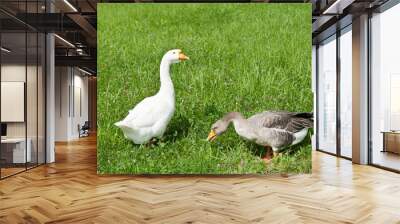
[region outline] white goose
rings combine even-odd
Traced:
[[[175,94],[173,84],[170,75],[170,66],[175,63],[179,63],[181,61],[190,59],[179,49],[175,49],[167,52],[162,58],[160,66],[160,77],[161,85],[160,89],[156,95],[146,98],[136,105],[123,120],[115,123],[115,125],[122,129],[125,138],[132,140],[136,144],[143,144],[148,142],[153,138],[160,138],[164,133],[168,124],[173,116],[175,109]]]

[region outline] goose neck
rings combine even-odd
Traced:
[[[254,130],[247,119],[245,119],[240,113],[240,116],[235,116],[229,119],[229,122],[233,123],[234,128],[237,134],[243,137],[248,139],[252,139],[254,136]]]
[[[240,118],[233,118],[229,121],[234,124],[235,130],[242,129],[247,129],[249,126],[248,121],[246,119]]]
[[[174,87],[173,89],[173,84],[170,75],[170,67],[171,63],[168,61],[163,59],[161,62],[160,67],[160,81],[161,83],[160,92],[169,92],[173,93]]]

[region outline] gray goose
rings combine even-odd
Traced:
[[[214,123],[208,136],[207,141],[213,141],[218,136],[224,133],[228,128],[231,122],[233,123],[236,133],[240,136],[247,140],[254,142],[267,148],[267,155],[264,159],[268,161],[272,158],[270,152],[271,147],[275,157],[278,153],[278,152],[286,147],[297,144],[303,141],[307,135],[308,129],[313,127],[313,113],[304,113],[280,111],[265,111],[260,113],[259,113],[252,116],[247,119],[239,112],[232,112],[228,113],[222,118]]]

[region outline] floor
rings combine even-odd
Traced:
[[[382,152],[379,150],[375,150],[373,154],[373,163],[379,165],[391,168],[391,169],[400,170],[400,155],[390,152]]]
[[[5,177],[21,172],[25,170],[25,166],[24,168],[1,168],[1,176],[2,178]]]
[[[96,176],[96,138],[90,137],[80,141],[57,145],[56,152],[57,163],[40,167],[0,181],[0,223],[172,223],[381,223],[400,223],[400,175],[368,166],[351,165],[351,162],[318,152],[313,153],[313,175],[283,176],[191,176],[187,177],[167,176],[136,177],[132,176]]]
[[[26,168],[25,169],[25,165],[19,165],[19,167],[13,167],[1,168],[1,178],[4,178],[24,171],[27,169],[35,168],[36,164],[30,164],[28,163]]]

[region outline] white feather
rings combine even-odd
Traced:
[[[300,131],[295,133],[294,134],[295,140],[293,141],[291,145],[295,145],[303,141],[305,137],[306,137],[308,132],[308,128],[305,128]]]

